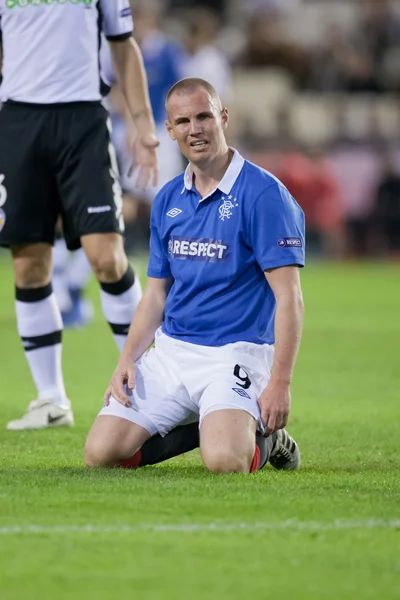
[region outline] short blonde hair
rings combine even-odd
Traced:
[[[217,102],[218,106],[222,108],[221,101],[216,90],[213,85],[204,79],[192,77],[188,77],[180,80],[172,86],[168,92],[165,103],[166,111],[170,99],[173,94],[182,92],[182,94],[193,92],[199,88],[202,88]]]

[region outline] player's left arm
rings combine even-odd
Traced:
[[[260,396],[259,401],[262,420],[266,428],[266,433],[271,433],[286,426],[290,410],[290,385],[301,338],[304,308],[300,281],[299,268],[294,265],[265,270],[265,276],[274,294],[276,301],[275,328],[275,351],[273,367],[271,377],[267,387]]]
[[[248,233],[255,257],[263,272],[276,300],[276,309],[274,321],[275,331],[275,355],[271,378],[268,385],[259,398],[261,417],[268,434],[283,428],[287,424],[290,407],[290,385],[301,336],[303,313],[303,305],[299,272],[304,263],[305,224],[303,211],[283,185],[273,179],[255,200],[248,227]]]

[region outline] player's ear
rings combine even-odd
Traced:
[[[229,121],[229,114],[227,106],[221,109],[221,121],[224,129],[226,129]]]
[[[166,119],[165,123],[167,130],[171,139],[171,140],[175,141],[176,139],[176,137],[173,131],[173,129],[169,121],[167,120]]]

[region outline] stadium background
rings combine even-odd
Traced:
[[[5,251],[0,256],[0,360],[2,379],[2,420],[0,432],[0,594],[3,599],[112,597],[165,598],[236,598],[290,594],[293,598],[400,598],[400,568],[399,557],[400,501],[398,442],[400,438],[399,370],[400,142],[400,12],[398,3],[381,0],[171,0],[163,4],[162,28],[181,42],[220,91],[231,112],[230,142],[246,157],[276,173],[304,208],[307,218],[308,266],[302,275],[306,308],[304,337],[294,379],[291,430],[303,450],[303,469],[298,473],[278,473],[269,468],[251,477],[218,477],[205,472],[196,453],[138,472],[89,473],[82,467],[82,447],[86,433],[96,413],[117,355],[99,307],[97,286],[91,284],[88,294],[97,307],[95,320],[87,329],[65,332],[64,357],[66,386],[73,404],[77,424],[74,429],[12,434],[3,425],[28,403],[34,393],[15,328],[11,263]],[[144,279],[148,225],[145,210],[139,210],[137,221],[128,228],[128,244],[133,262]],[[144,0],[147,7],[159,4],[154,0]]]
[[[283,180],[306,212],[308,227],[308,250],[321,256],[338,258],[387,257],[400,252],[400,145],[399,141],[400,111],[398,96],[400,89],[400,15],[398,4],[382,0],[269,0],[194,1],[171,0],[162,21],[164,29],[179,40],[191,54],[191,74],[200,71],[214,83],[231,112],[230,141],[249,158],[272,171]],[[147,6],[161,4],[150,0]]]

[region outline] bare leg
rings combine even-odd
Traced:
[[[89,234],[81,237],[81,242],[82,246],[91,265],[96,278],[101,283],[114,283],[120,280],[125,273],[128,267],[128,261],[123,246],[123,239],[121,235],[116,233],[103,233],[101,234]]]
[[[13,260],[16,287],[26,289],[33,289],[40,288],[50,283],[51,277],[52,261],[53,251],[51,245],[43,243],[34,244],[14,245],[10,248]]]
[[[122,235],[109,233],[110,234],[98,234],[86,235],[81,238],[81,242],[96,277],[100,284],[101,290],[101,302],[104,315],[112,330],[115,341],[120,351],[123,349],[128,331],[135,311],[142,295],[141,285],[128,262],[123,245]]]
[[[125,419],[116,416],[102,415],[97,417],[88,435],[85,446],[85,462],[88,467],[93,468],[107,468],[118,466],[120,462],[134,455],[151,435],[147,430],[140,426]]]
[[[200,428],[200,449],[203,462],[208,469],[220,473],[249,472],[255,452],[255,445],[256,421],[251,415],[242,410],[226,409],[211,412],[205,416]]]

